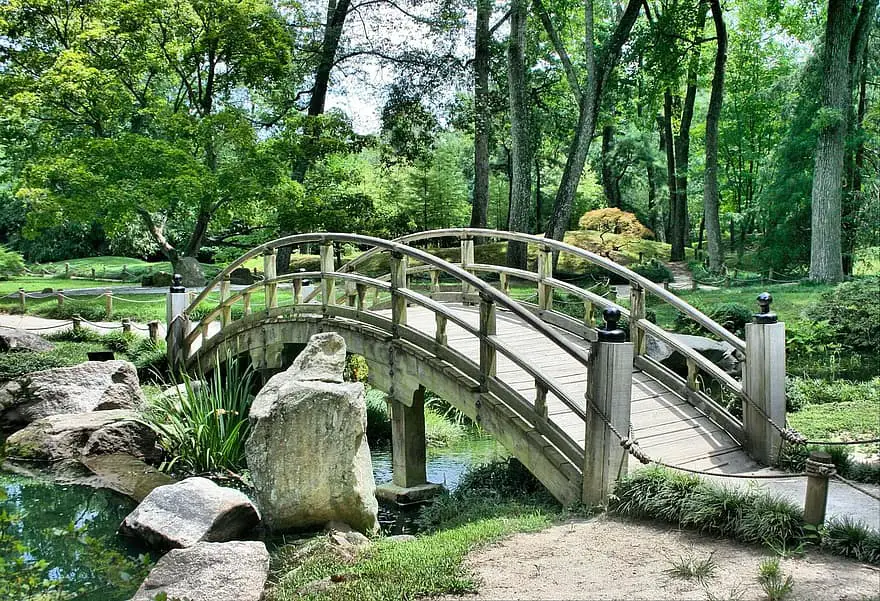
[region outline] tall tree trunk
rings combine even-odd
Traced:
[[[666,156],[668,197],[668,209],[666,221],[664,227],[667,241],[671,241],[673,237],[673,215],[677,214],[677,203],[678,197],[676,179],[675,143],[674,142],[672,122],[673,102],[671,91],[667,89],[664,93],[664,108],[662,120],[661,141]]]
[[[852,48],[861,48],[862,37],[867,35],[878,0],[863,0],[860,11],[857,0],[829,0],[823,55],[822,108],[827,117],[818,137],[812,188],[811,243],[810,280],[824,282],[837,282],[843,279],[841,232],[841,204],[847,123],[852,101],[852,67],[850,61]]]
[[[716,32],[717,46],[713,75],[712,86],[706,120],[705,149],[704,213],[709,259],[709,271],[716,273],[721,270],[723,263],[719,214],[720,198],[718,180],[718,128],[722,109],[727,49],[727,32],[719,0],[709,0]]]
[[[609,75],[619,60],[622,47],[629,37],[642,6],[641,0],[629,0],[613,32],[601,49],[598,61],[595,50],[593,28],[593,0],[586,0],[585,7],[587,66],[587,81],[582,93],[578,123],[554,203],[554,209],[546,230],[547,236],[557,240],[562,239],[571,219],[575,196],[584,168],[589,149],[595,130],[603,89]]]
[[[692,124],[697,88],[697,80],[699,73],[699,61],[700,49],[698,43],[693,50],[688,64],[686,92],[682,108],[679,131],[675,139],[676,197],[670,216],[671,226],[671,261],[682,261],[685,257],[685,249],[689,237],[688,214],[688,177],[690,142],[690,129]],[[698,9],[696,27],[699,42],[702,37],[706,16],[707,6],[701,3]]]
[[[474,141],[474,192],[470,227],[485,228],[487,224],[489,193],[489,140],[491,128],[491,114],[489,104],[489,93],[490,21],[493,4],[492,0],[477,0],[474,66],[475,134]]]
[[[862,174],[865,158],[865,136],[862,132],[864,127],[864,120],[867,113],[867,66],[869,46],[866,39],[861,54],[858,58],[853,79],[858,87],[857,94],[857,103],[854,128],[855,135],[857,142],[854,151],[847,149],[848,156],[846,162],[849,166],[850,172],[848,176],[849,188],[844,200],[842,211],[842,258],[844,276],[852,276],[855,259],[855,247],[858,224],[856,221],[860,203],[863,199],[862,189],[863,187]]]
[[[602,134],[601,161],[603,190],[609,207],[621,208],[621,199],[617,177],[615,173],[611,155],[614,142],[614,125],[608,124],[603,127]]]
[[[540,161],[536,155],[534,162],[535,174],[535,225],[534,232],[542,232],[542,226],[543,198],[541,189],[542,183],[541,174],[542,176]]]
[[[531,159],[530,116],[526,75],[525,50],[529,0],[512,0],[510,16],[510,34],[508,46],[509,90],[509,97],[511,132],[511,165],[512,172],[510,217],[509,230],[519,232],[528,232],[529,209],[531,198]],[[507,266],[525,269],[527,264],[527,247],[525,243],[509,242],[507,248]]]

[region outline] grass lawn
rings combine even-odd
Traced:
[[[880,437],[880,406],[876,398],[866,397],[850,401],[807,405],[798,411],[787,414],[791,426],[812,440],[865,440]]]

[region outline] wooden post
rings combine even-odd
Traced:
[[[510,288],[509,275],[503,271],[500,275],[500,285],[501,289],[506,296],[510,296]]]
[[[159,321],[155,320],[148,322],[148,334],[149,338],[154,344],[158,344],[159,336]],[[74,329],[77,329],[77,322],[75,318],[74,323]]]
[[[113,294],[111,289],[105,289],[104,295],[105,303],[105,314],[108,319],[111,317],[113,309]]]
[[[244,292],[242,296],[243,308],[243,315],[247,316],[252,314],[251,302],[251,298],[252,292]]]
[[[630,313],[629,326],[630,334],[629,338],[633,345],[633,352],[638,355],[643,355],[646,351],[646,346],[645,333],[638,324],[638,320],[646,318],[646,293],[644,288],[634,282],[631,286],[630,297]]]
[[[72,323],[73,331],[77,333],[81,331],[82,327],[82,318],[79,314],[72,317]]]
[[[185,339],[190,330],[189,320],[184,312],[187,306],[187,296],[186,289],[182,284],[182,277],[176,273],[173,278],[173,282],[166,297],[166,315],[167,321],[166,338],[168,363],[172,371],[177,371],[183,369],[187,354],[185,347]],[[156,336],[158,340],[158,321],[156,327]],[[150,334],[152,339],[152,330]]]
[[[595,315],[594,313],[595,309],[593,303],[585,299],[584,304],[584,324],[591,328],[595,326]]]
[[[467,268],[474,263],[474,242],[472,238],[468,237],[463,237],[461,240],[461,268],[469,272],[471,271]],[[474,292],[473,287],[469,284],[462,282],[462,293],[464,297]]]
[[[663,280],[663,282],[662,282],[664,290],[669,290],[669,284],[670,284],[668,280]]]
[[[63,306],[64,302],[64,298],[63,289],[57,289],[56,294],[57,302],[59,307]]]
[[[805,471],[807,475],[807,482],[804,507],[804,522],[816,526],[822,525],[825,519],[830,475],[834,473],[834,465],[830,454],[822,451],[812,451],[805,465]]]
[[[24,288],[19,288],[18,292],[19,300],[19,308],[21,313],[25,313],[26,309],[26,293]]]
[[[697,291],[698,289],[698,283],[696,279],[697,278],[692,278],[691,285],[691,290],[693,291]]]
[[[123,318],[121,322],[122,328],[123,333],[131,333],[132,329],[131,319],[127,318]]]
[[[690,358],[686,358],[687,372],[687,386],[689,390],[697,391],[700,389],[698,380],[699,370],[696,361]]]
[[[553,290],[552,286],[544,281],[548,278],[552,278],[553,270],[552,252],[550,248],[544,247],[539,250],[537,261],[538,289],[538,301],[539,309],[544,310],[552,310],[553,304]]]
[[[272,249],[263,254],[265,306],[267,311],[277,307],[277,284],[273,281],[276,276],[276,259],[277,249]]]
[[[231,281],[228,275],[221,279],[219,293],[220,293],[221,315],[221,327],[226,327],[231,321],[231,312],[232,308],[231,305],[223,305],[230,297]]]
[[[431,270],[429,273],[431,282],[430,287],[431,295],[436,294],[440,292],[440,285],[439,280],[440,272],[437,270]]]
[[[322,305],[326,306],[335,304],[335,279],[331,276],[335,270],[335,263],[334,248],[332,242],[328,242],[320,244],[320,260],[322,277],[321,282],[321,291]]]
[[[69,277],[70,275],[70,265],[69,263],[65,263],[65,277]]]
[[[604,311],[606,326],[598,331],[598,341],[593,347],[593,358],[588,372],[587,387],[585,462],[583,472],[583,487],[582,502],[589,506],[604,505],[617,480],[627,473],[628,455],[617,437],[605,423],[606,418],[623,437],[628,435],[630,424],[633,348],[632,343],[625,342],[626,334],[616,326],[620,316],[619,309],[609,308]]]
[[[367,285],[362,283],[356,283],[356,310],[361,312],[365,310],[365,299],[367,291]]]
[[[356,282],[349,280],[345,280],[345,290],[347,305],[350,307],[355,307],[357,300],[357,295]]]
[[[773,267],[770,267],[768,273],[768,279],[771,283],[774,279],[774,271]]]
[[[753,458],[767,465],[776,464],[782,439],[779,430],[785,428],[786,418],[786,386],[785,327],[770,310],[772,296],[765,292],[758,297],[761,312],[754,315],[754,323],[746,324],[746,354],[743,372],[743,391],[746,398],[743,402],[743,423],[746,439],[745,449]],[[776,427],[769,423],[763,414],[768,415]]]
[[[392,481],[394,485],[404,488],[416,487],[427,483],[426,462],[426,449],[424,404],[425,388],[420,386],[413,394],[411,407],[391,398],[392,428]]]
[[[543,419],[546,420],[548,416],[546,401],[548,391],[546,385],[541,381],[536,379],[535,382],[536,393],[535,406],[535,411],[538,416]]]
[[[91,270],[91,279],[96,279],[96,271],[94,267],[92,267]]]
[[[494,300],[481,296],[480,309],[480,374],[481,378],[480,385],[480,390],[484,392],[488,391],[488,380],[496,375],[496,350],[489,339],[496,335],[496,308]]]
[[[447,319],[445,315],[439,313],[435,313],[435,341],[441,345],[446,346],[448,341],[447,336]]]
[[[724,280],[724,287],[726,288],[730,288],[731,286],[731,278],[729,274],[726,274]]]
[[[399,326],[407,324],[407,307],[406,298],[399,294],[398,290],[406,287],[407,275],[407,257],[398,251],[392,251],[390,258],[392,329],[392,335],[399,338]]]

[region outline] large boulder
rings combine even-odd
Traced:
[[[59,461],[65,459],[78,459],[82,455],[95,455],[117,453],[125,453],[143,459],[156,460],[162,451],[157,447],[157,438],[152,429],[138,420],[139,414],[129,410],[107,410],[45,417],[33,422],[26,427],[12,434],[6,441],[5,452],[8,458],[47,461]]]
[[[222,487],[205,478],[193,477],[171,485],[157,487],[126,517],[119,529],[122,534],[138,537],[157,547],[164,548],[186,548],[201,542],[223,542],[232,540],[252,530],[260,521],[259,513],[246,495],[234,489]]]
[[[229,274],[231,284],[240,285],[251,285],[255,283],[255,279],[252,272],[248,269],[243,267],[236,268]]]
[[[741,372],[741,364],[744,358],[733,346],[726,342],[713,340],[705,337],[679,334],[669,334],[678,342],[696,351],[714,363],[731,376],[739,376]],[[648,357],[657,361],[676,373],[685,377],[687,376],[687,365],[686,358],[667,343],[648,334],[646,338],[646,349]]]
[[[115,409],[139,409],[145,400],[141,390],[135,366],[127,361],[113,360],[102,362],[89,362],[71,367],[50,369],[31,373],[0,386],[0,425],[11,424],[26,424],[45,417],[55,415]]]
[[[207,280],[198,261],[193,257],[182,257],[174,266],[176,272],[182,276],[182,284],[186,287],[200,287],[205,286]]]
[[[37,335],[22,329],[12,329],[0,328],[0,352],[30,351],[39,352],[50,351],[55,348],[53,344]]]
[[[262,597],[269,571],[269,555],[264,544],[257,541],[237,541],[222,543],[201,542],[189,548],[172,550],[159,560],[131,601],[153,601],[159,593],[166,593],[168,599],[178,599],[190,601],[259,601]]]
[[[366,437],[366,408],[363,384],[343,383],[342,378],[346,349],[344,340],[335,332],[313,335],[306,348],[287,371],[273,376],[257,396],[250,411],[251,434],[246,443],[246,456],[256,492],[256,499],[265,523],[273,529],[304,529],[321,526],[333,520],[344,522],[364,533],[376,532],[378,507],[369,449]]]

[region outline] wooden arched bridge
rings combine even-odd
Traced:
[[[188,304],[186,294],[173,294],[169,307],[169,356],[181,366],[206,369],[229,356],[248,353],[257,369],[281,369],[285,345],[305,343],[316,332],[336,331],[346,339],[349,351],[366,357],[371,384],[387,392],[392,402],[394,484],[407,489],[425,484],[423,390],[430,389],[477,422],[529,468],[562,503],[601,502],[616,478],[627,470],[627,450],[636,442],[637,455],[692,468],[720,471],[755,469],[751,457],[768,464],[779,448],[778,430],[768,420],[784,428],[784,343],[772,338],[782,324],[750,324],[749,345],[668,291],[615,262],[566,243],[520,233],[469,229],[445,229],[414,234],[392,241],[353,234],[313,233],[289,236],[259,246],[236,259]],[[745,385],[645,317],[647,295],[676,309],[744,355]],[[598,267],[631,285],[629,310],[610,299],[553,276],[554,252]],[[534,271],[476,262],[475,244],[493,241],[524,243],[536,258]],[[276,251],[283,246],[308,244],[320,246],[320,270],[275,275]],[[687,374],[678,375],[646,355],[648,336],[663,342],[686,358]],[[229,274],[249,260],[263,256],[265,280],[232,292]],[[628,322],[628,343],[594,323],[604,309],[617,309]],[[366,251],[350,263],[335,265],[337,245],[354,245]],[[458,249],[454,263],[419,247],[440,242]],[[583,320],[557,310],[562,296],[583,306]],[[745,421],[736,418],[717,398],[742,400]],[[525,300],[511,295],[511,284],[535,291]]]

